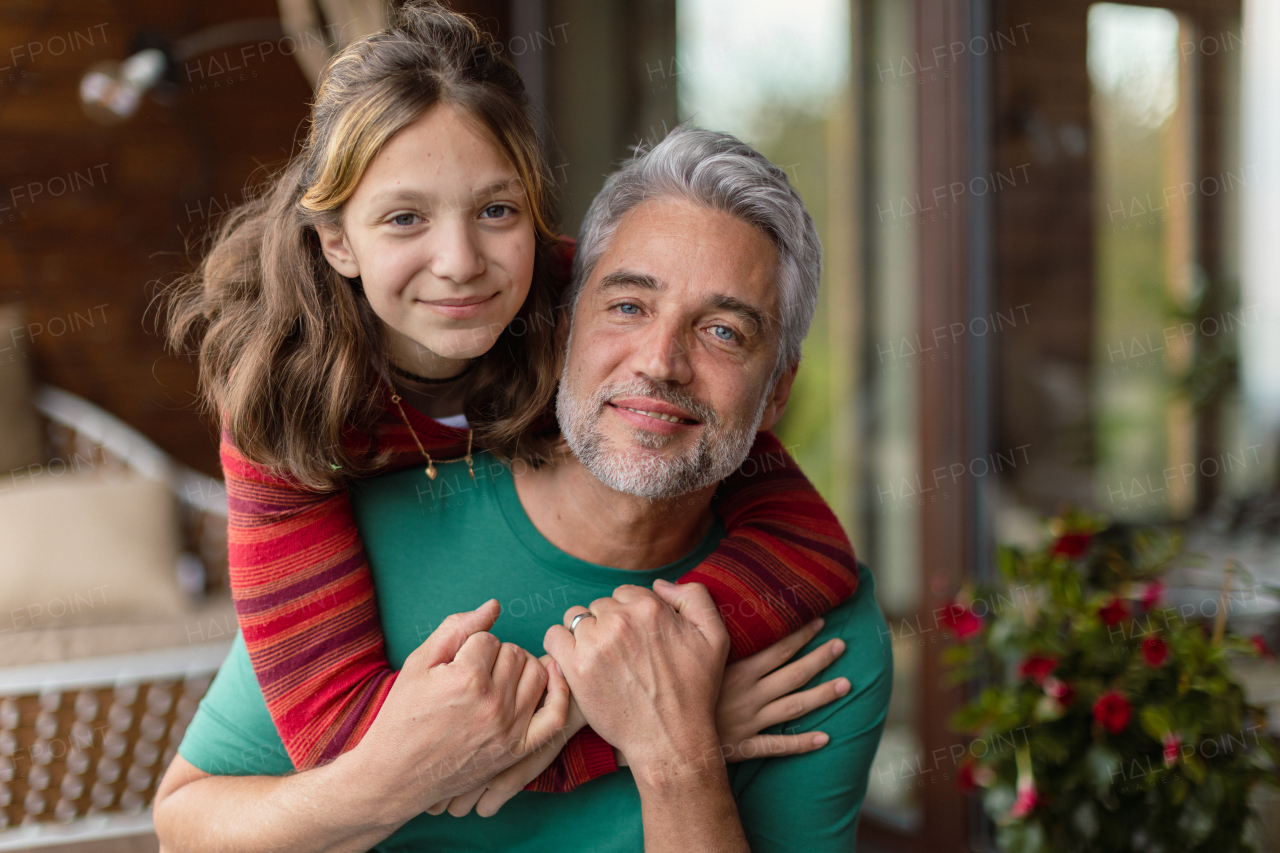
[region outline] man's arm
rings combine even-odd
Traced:
[[[550,627],[543,644],[564,674],[589,724],[625,755],[640,793],[646,853],[693,851],[749,853],[729,784],[714,717],[722,674],[729,649],[729,639],[713,601],[703,585],[657,582],[654,592],[627,584],[616,589],[613,597],[595,600],[573,634],[566,627],[585,608],[573,607],[565,615],[565,625]]]
[[[488,633],[500,610],[494,600],[477,610],[449,617],[409,658],[369,732],[354,749],[327,765],[288,777],[211,776],[176,758],[158,791],[154,814],[157,832],[166,851],[315,851],[367,849],[433,803],[474,788],[552,738],[565,725],[569,690],[559,673],[550,673],[529,653]],[[248,664],[240,644],[240,657],[223,665]],[[187,739],[207,711],[203,703]],[[250,754],[247,769],[263,762]],[[179,751],[191,756],[186,739]]]
[[[864,565],[855,596],[828,613],[824,629],[806,647],[811,648],[839,637],[849,649],[816,678],[845,677],[852,688],[839,699],[768,731],[821,730],[831,737],[827,745],[809,754],[780,758],[761,758],[738,766],[731,783],[743,818],[744,829],[753,853],[845,853],[855,848],[858,823],[870,773],[891,784],[905,785],[920,779],[902,780],[894,767],[872,765],[885,723],[893,679],[892,647],[889,629],[875,601],[875,579]],[[948,768],[954,777],[954,757],[942,750],[933,760],[945,781]]]
[[[404,821],[383,812],[387,803],[371,789],[366,773],[355,772],[350,752],[324,766],[291,776],[213,776],[196,768],[179,755],[173,759],[156,794],[154,817],[162,853],[215,849],[220,850],[327,851],[334,853],[362,853],[389,836]]]

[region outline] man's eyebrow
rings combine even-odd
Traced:
[[[651,275],[625,270],[620,270],[607,274],[602,277],[599,287],[600,291],[632,287],[649,290],[660,291],[664,289],[662,283]]]
[[[721,294],[714,294],[708,301],[709,306],[716,309],[728,311],[737,315],[745,324],[749,324],[751,328],[749,335],[754,335],[768,327],[767,317],[764,312],[752,305],[737,298]]]

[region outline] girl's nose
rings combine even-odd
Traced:
[[[486,268],[486,262],[468,222],[455,220],[438,223],[433,231],[429,249],[431,255],[428,266],[429,271],[438,278],[449,280],[459,284],[465,284],[483,273]]]

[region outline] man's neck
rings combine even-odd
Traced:
[[[715,486],[670,499],[653,501],[618,492],[602,483],[573,456],[536,469],[526,468],[514,478],[517,494],[528,517],[541,534],[562,551],[588,562],[623,569],[641,570],[657,568],[685,557],[701,542],[714,520],[710,504]]]

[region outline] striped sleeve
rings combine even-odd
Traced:
[[[295,767],[304,769],[330,759],[358,743],[396,679],[387,663],[371,576],[346,490],[328,493],[309,491],[281,477],[271,475],[244,458],[224,434],[221,452],[228,502],[229,575],[238,621],[269,711]]]
[[[777,641],[851,597],[857,587],[858,573],[854,550],[834,514],[775,436],[761,432],[745,462],[720,487],[718,511],[728,534],[711,555],[678,581],[703,583],[719,607],[732,643],[731,659],[743,658]]]

